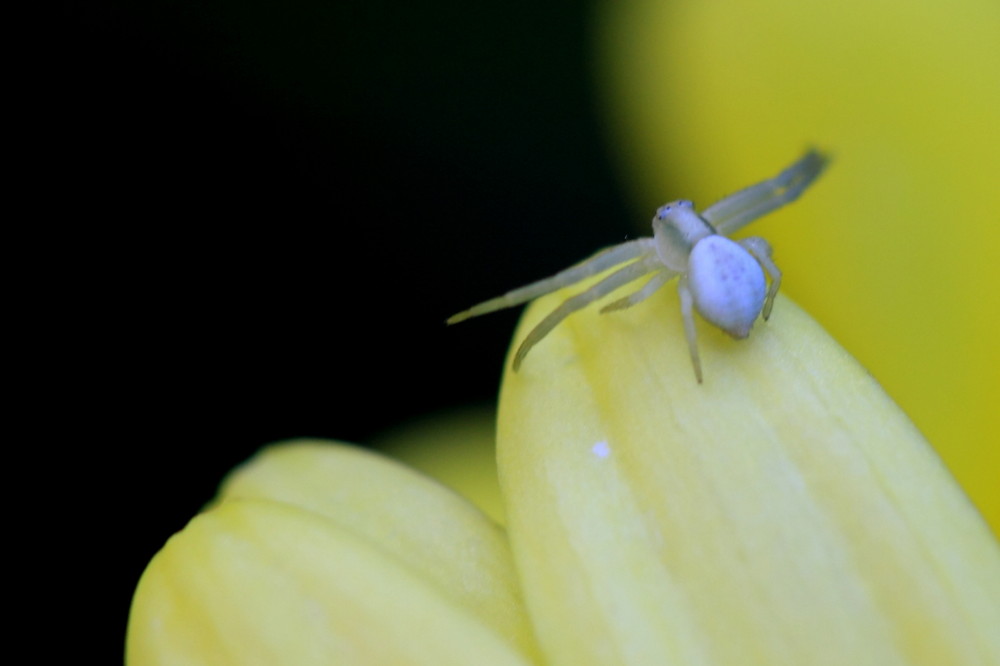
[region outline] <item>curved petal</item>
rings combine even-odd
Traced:
[[[1000,655],[1000,550],[983,522],[916,429],[867,372],[789,300],[779,297],[769,324],[760,324],[747,341],[735,341],[699,321],[705,381],[700,387],[691,375],[675,293],[664,294],[626,312],[603,316],[586,312],[560,326],[519,374],[505,374],[499,412],[498,463],[512,546],[539,641],[552,664],[811,664],[997,664]],[[530,308],[521,325],[521,335],[562,296],[556,294]]]
[[[269,448],[227,478],[216,507],[197,517],[156,555],[139,582],[130,616],[127,651],[129,664],[305,664],[467,663],[528,664],[534,660],[535,645],[521,602],[504,531],[458,496],[397,463],[361,449],[326,442],[304,441]]]

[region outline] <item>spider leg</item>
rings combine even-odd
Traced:
[[[676,275],[676,272],[666,269],[659,272],[651,279],[639,290],[627,296],[614,301],[604,306],[600,309],[600,313],[605,313],[628,308],[641,302],[649,297],[661,287],[669,280]]]
[[[698,383],[702,384],[702,371],[697,346],[695,323],[693,315],[693,297],[688,285],[687,275],[683,274],[678,283],[678,288],[685,334],[694,371]]]
[[[758,218],[796,199],[822,172],[828,163],[828,157],[811,148],[803,157],[774,177],[741,190],[711,205],[700,213],[720,234],[728,235]]]
[[[602,272],[615,265],[641,256],[649,252],[656,253],[651,238],[641,238],[608,248],[585,260],[550,277],[511,291],[501,296],[483,302],[448,318],[447,324],[451,325],[473,317],[516,306]]]
[[[770,278],[770,283],[766,297],[762,315],[765,320],[769,319],[774,299],[779,289],[782,277],[782,273],[773,261],[772,256],[772,248],[766,240],[760,237],[749,237],[738,241],[738,244],[748,251],[758,262]]]
[[[566,317],[622,286],[661,266],[656,257],[648,256],[617,270],[588,289],[568,299],[541,321],[524,339],[516,352],[513,362],[513,368],[516,373],[529,350],[542,339]]]

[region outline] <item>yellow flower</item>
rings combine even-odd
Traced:
[[[706,325],[699,328],[706,383],[698,386],[692,375],[674,293],[607,316],[588,309],[569,318],[533,350],[518,374],[505,376],[498,414],[498,463],[508,525],[504,530],[447,489],[385,458],[341,444],[280,444],[231,475],[217,503],[172,539],[150,564],[137,589],[129,626],[128,661],[131,666],[154,664],[701,664],[929,664],[1000,664],[1000,547],[914,427],[865,371],[788,299],[779,298],[770,321],[739,342]],[[527,310],[519,338],[566,293],[556,293]]]
[[[833,153],[835,165],[803,200],[756,223],[751,232],[769,238],[786,279],[783,287],[873,373],[934,445],[1000,535],[1000,409],[1000,297],[1000,263],[994,259],[1000,236],[1000,3],[980,0],[844,0],[832,3],[812,0],[605,0],[595,23],[600,39],[599,69],[611,133],[609,145],[616,150],[642,216],[664,201],[681,195],[705,205],[780,165],[813,142]]]

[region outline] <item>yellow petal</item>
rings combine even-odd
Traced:
[[[512,546],[540,644],[553,664],[813,665],[1000,664],[1000,547],[914,426],[861,367],[790,300],[779,297],[769,323],[758,323],[748,340],[737,341],[698,321],[704,385],[695,381],[685,345],[676,293],[670,289],[627,311],[600,315],[592,308],[571,316],[533,350],[517,374],[507,372],[502,389],[498,428],[498,463]],[[538,301],[524,317],[517,340],[567,294],[563,292]]]
[[[129,664],[258,664],[531,663],[535,647],[521,604],[504,532],[457,495],[386,458],[349,446],[306,441],[267,449],[228,478],[216,506],[194,520],[156,555],[140,581],[129,620],[128,655]]]

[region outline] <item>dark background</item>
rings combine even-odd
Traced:
[[[39,256],[24,282],[52,282],[38,336],[53,363],[38,383],[45,407],[35,426],[53,465],[75,477],[79,506],[64,522],[64,554],[90,553],[100,568],[79,572],[113,612],[91,636],[114,662],[120,659],[130,595],[148,559],[211,498],[222,475],[265,443],[296,436],[319,436],[363,443],[375,433],[431,411],[494,399],[517,310],[446,329],[445,317],[485,298],[551,273],[642,228],[623,200],[608,155],[592,78],[590,4],[581,0],[469,0],[105,1],[55,4],[52,25],[36,49],[42,67],[30,129],[18,128],[33,145],[26,175],[40,185],[26,219]]]

